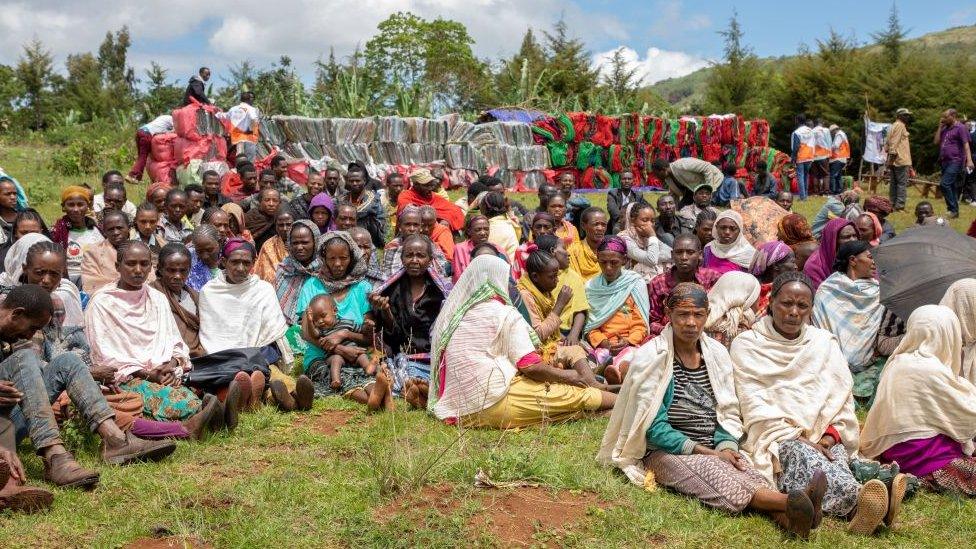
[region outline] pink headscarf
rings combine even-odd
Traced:
[[[853,222],[843,218],[836,218],[829,221],[825,226],[821,235],[820,246],[816,253],[809,258],[804,267],[804,273],[813,281],[815,291],[823,281],[831,274],[834,261],[836,257],[837,243],[838,236],[842,229],[848,226],[855,227]]]

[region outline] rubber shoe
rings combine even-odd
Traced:
[[[103,443],[102,458],[105,463],[115,465],[124,465],[138,461],[159,461],[171,455],[176,450],[176,442],[169,440],[148,440],[137,437],[130,432],[125,432],[125,444],[115,447],[109,447]]]

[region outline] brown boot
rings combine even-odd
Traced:
[[[0,510],[8,509],[15,512],[31,513],[49,508],[53,501],[53,495],[50,491],[40,488],[24,486],[8,476],[4,482],[0,484]],[[9,464],[0,461],[0,474],[4,468],[9,476]]]
[[[814,509],[814,514],[812,528],[814,529],[818,528],[822,521],[823,514],[822,509],[822,504],[825,494],[827,486],[827,479],[823,471],[818,469],[814,473],[805,490],[806,495],[810,500]]]
[[[250,374],[251,392],[249,403],[248,411],[256,411],[263,403],[266,384],[266,378],[262,372],[258,371],[255,371]]]
[[[215,409],[208,426],[209,433],[215,433],[221,430],[225,427],[225,407],[223,402],[221,402],[219,398],[214,395],[208,393],[205,397],[204,402],[206,402],[206,396],[213,396],[215,403]]]
[[[308,376],[303,374],[298,377],[296,382],[295,399],[296,409],[303,411],[308,411],[312,409],[314,398],[314,385]]]
[[[45,468],[43,476],[44,480],[59,487],[80,488],[89,488],[97,484],[99,480],[99,473],[82,467],[69,452],[62,452],[43,460]]]
[[[296,401],[285,385],[281,380],[275,379],[270,382],[270,391],[277,407],[283,412],[293,412],[296,408]]]
[[[228,431],[234,431],[238,424],[241,401],[244,398],[242,388],[237,379],[234,379],[228,387],[224,402],[224,425]]]
[[[101,454],[102,458],[105,463],[116,465],[124,465],[138,461],[158,461],[172,454],[176,448],[176,442],[169,440],[147,440],[137,437],[130,432],[126,432],[123,441],[114,441],[115,444],[103,440],[103,446]]]
[[[208,394],[203,397],[203,403],[200,411],[181,423],[190,434],[190,438],[194,440],[201,440],[218,412],[219,401],[214,395]]]

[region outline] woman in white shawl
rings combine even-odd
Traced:
[[[718,215],[712,227],[712,235],[713,239],[704,246],[703,255],[703,267],[715,270],[721,274],[731,271],[743,271],[748,272],[752,263],[756,250],[748,241],[745,235],[742,217],[739,213],[733,210],[727,210]]]
[[[821,510],[831,516],[844,517],[855,511],[848,530],[854,534],[871,535],[886,517],[889,506],[888,490],[883,482],[873,479],[862,486],[855,480],[848,465],[849,457],[858,449],[858,427],[851,390],[852,380],[846,361],[834,336],[824,330],[807,325],[813,301],[812,282],[802,272],[787,272],[777,277],[773,284],[768,315],[734,340],[730,351],[745,435],[742,449],[765,478],[783,491],[799,489],[807,485],[818,468],[827,475],[827,490]],[[893,508],[897,512],[903,492],[893,491]]]
[[[976,385],[976,279],[969,278],[959,280],[952,284],[947,290],[940,304],[949,308],[955,312],[959,321],[961,329],[962,345],[960,369],[958,375]]]
[[[785,529],[805,539],[811,530],[826,487],[825,475],[815,475],[808,486],[784,494],[772,489],[772,485],[739,452],[738,441],[742,438],[743,426],[733,382],[732,363],[727,351],[721,344],[702,334],[709,311],[709,301],[704,288],[694,283],[680,283],[668,296],[666,306],[671,322],[659,336],[637,350],[605,432],[598,458],[601,463],[620,467],[633,483],[644,484],[646,470],[652,472],[656,481],[673,490],[698,499],[706,505],[734,514],[749,509],[767,512]]]
[[[616,395],[586,386],[579,373],[572,369],[562,370],[542,361],[536,350],[539,342],[533,330],[511,303],[507,291],[511,268],[504,260],[492,255],[478,255],[467,267],[443,304],[431,331],[431,372],[428,397],[428,410],[440,420],[472,427],[515,428],[551,421],[562,421],[577,417],[584,411],[606,410],[613,407]]]
[[[812,325],[830,332],[836,336],[854,379],[853,392],[856,398],[868,400],[873,397],[884,361],[876,361],[875,345],[885,308],[880,302],[880,285],[873,277],[875,266],[868,242],[853,240],[839,246],[833,267],[834,271],[816,290],[812,316]]]
[[[257,254],[252,244],[240,238],[231,238],[223,246],[221,259],[222,271],[202,288],[199,295],[200,343],[209,355],[232,349],[259,348],[270,365],[280,362],[290,365],[293,359],[285,336],[287,325],[273,286],[256,275],[251,273]],[[254,409],[263,396],[266,379],[261,370],[255,369],[249,374],[243,371],[237,373],[234,378],[242,387],[242,409]],[[272,380],[284,377],[275,368],[271,368]]]
[[[761,287],[759,281],[751,274],[733,271],[722,275],[708,293],[709,310],[704,329],[709,336],[717,340],[728,348],[736,336],[743,331],[750,329],[756,318],[755,307],[759,299]]]
[[[115,368],[115,383],[119,388],[143,395],[145,416],[157,420],[184,420],[197,413],[201,407],[201,400],[189,389],[182,385],[184,375],[191,367],[187,347],[170,312],[166,296],[144,283],[151,272],[151,253],[148,247],[140,241],[130,241],[119,248],[116,266],[120,274],[119,280],[100,289],[92,298],[85,311],[85,325],[92,363],[96,366]]]
[[[949,491],[976,497],[976,458],[972,457],[976,432],[976,386],[959,375],[961,338],[959,321],[951,310],[942,306],[928,305],[916,309],[908,319],[906,334],[884,368],[875,401],[866,418],[861,437],[860,451],[867,457],[887,462],[898,462],[901,471],[918,476],[927,488],[939,492]]]
[[[629,259],[628,268],[641,275],[648,284],[656,276],[664,272],[665,268],[671,264],[671,248],[659,240],[656,235],[654,226],[655,210],[650,204],[633,202],[627,205],[624,214],[624,228],[616,235],[623,239],[627,247],[627,255]]]
[[[19,238],[9,249],[4,259],[4,272],[0,274],[0,288],[13,288],[25,282],[24,273],[28,250],[35,244],[42,242],[50,242],[49,238],[39,233],[28,233]],[[62,277],[57,288],[51,292],[52,297],[60,299],[64,307],[64,318],[57,321],[63,326],[84,326],[84,315],[78,288],[65,277]]]

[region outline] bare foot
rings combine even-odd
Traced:
[[[389,375],[384,369],[377,374],[375,383],[372,386],[367,403],[369,410],[374,411],[378,411],[384,404],[387,395],[391,389],[391,385]]]
[[[609,385],[619,385],[622,381],[622,377],[619,368],[612,364],[605,367],[603,375]]]
[[[370,376],[372,376],[376,374],[376,367],[372,362],[368,362],[363,368],[365,373]]]

